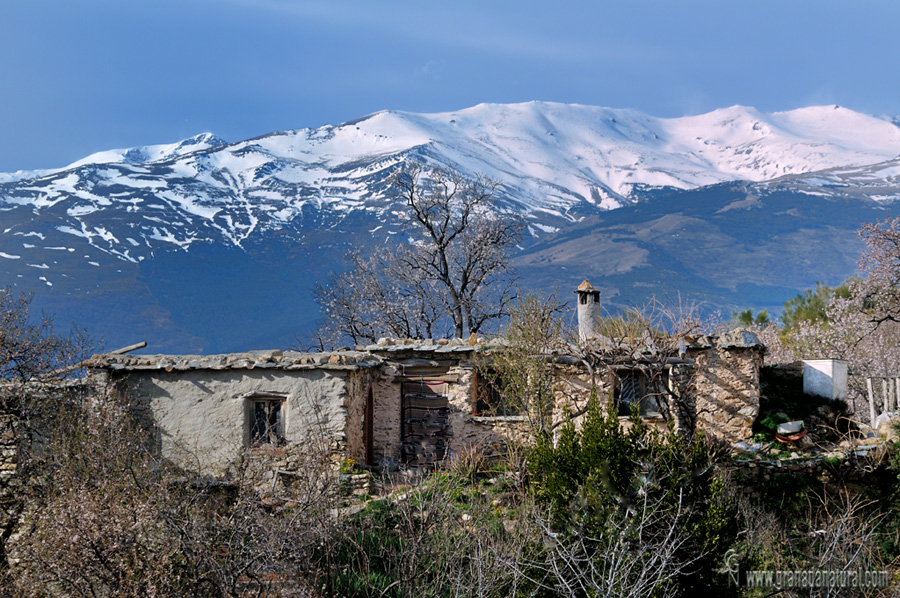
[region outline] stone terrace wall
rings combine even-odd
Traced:
[[[451,419],[454,436],[450,446],[453,452],[459,454],[465,451],[476,449],[482,451],[488,456],[496,456],[506,454],[510,443],[523,444],[529,439],[526,418],[517,416],[497,416],[475,415],[476,399],[473,386],[474,366],[470,363],[465,363],[449,371],[458,376],[458,382],[450,385],[449,396],[451,411]]]

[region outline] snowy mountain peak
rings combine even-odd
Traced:
[[[187,154],[196,151],[219,147],[227,143],[211,133],[202,133],[176,143],[143,146],[124,149],[107,150],[95,153],[73,163],[60,170],[72,170],[84,165],[97,164],[124,163],[135,164],[165,160]]]
[[[391,221],[394,207],[386,194],[389,174],[400,164],[411,159],[457,169],[468,175],[484,174],[502,182],[502,202],[528,216],[533,234],[552,231],[589,215],[639,201],[650,189],[689,189],[734,180],[761,182],[829,170],[823,181],[841,177],[860,186],[858,169],[887,162],[900,154],[900,129],[893,122],[836,106],[816,106],[768,114],[746,106],[734,106],[699,115],[676,118],[656,118],[634,110],[535,101],[517,104],[482,104],[457,111],[429,114],[385,110],[337,125],[277,132],[230,144],[207,132],[175,143],[98,152],[60,170],[0,175],[0,209],[9,206],[56,214],[56,231],[82,239],[121,260],[140,261],[161,247],[189,248],[196,243],[222,240],[236,246],[266,231],[298,226],[299,221],[328,214],[336,223],[361,212]],[[859,192],[890,202],[896,191],[862,185]],[[127,221],[128,230],[113,230]]]

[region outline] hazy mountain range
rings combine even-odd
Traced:
[[[900,191],[900,130],[894,121],[829,105],[768,114],[738,106],[690,117],[662,120],[631,110],[532,102],[512,105],[480,105],[456,112],[429,114],[383,111],[339,125],[272,133],[231,144],[207,133],[177,143],[99,152],[64,168],[0,174],[0,269],[9,285],[35,292],[35,305],[55,314],[58,324],[78,323],[111,348],[146,339],[152,352],[209,352],[287,346],[310,331],[319,317],[310,291],[341,263],[341,255],[350,247],[407,241],[385,183],[391,172],[408,159],[501,180],[500,203],[525,215],[530,231],[514,261],[522,287],[559,292],[563,301],[586,276],[600,289],[611,310],[656,296],[703,302],[705,309],[772,308],[818,280],[835,283],[854,271],[861,245],[854,232],[860,223],[898,214]]]

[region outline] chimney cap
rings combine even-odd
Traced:
[[[577,288],[574,292],[579,293],[589,293],[600,292],[596,288],[592,286],[590,282],[586,278]]]

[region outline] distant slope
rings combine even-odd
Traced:
[[[529,286],[549,291],[558,287],[564,296],[586,277],[601,290],[603,303],[613,312],[632,306],[641,306],[654,296],[668,303],[697,304],[705,313],[719,311],[727,318],[733,310],[751,307],[779,313],[784,301],[819,281],[836,284],[855,272],[863,244],[855,232],[862,223],[900,215],[900,205],[839,195],[828,197],[797,190],[788,185],[725,183],[696,189],[673,192],[650,201],[592,217],[546,237],[523,251],[513,262]]]
[[[900,131],[894,123],[832,105],[770,114],[739,106],[679,119],[659,119],[628,110],[534,102],[511,105],[482,104],[465,110],[438,114],[380,112],[341,125],[274,133],[230,144],[207,133],[178,143],[100,152],[64,168],[0,175],[0,270],[7,284],[38,293],[37,305],[86,327],[113,345],[149,339],[149,350],[210,351],[284,345],[310,330],[318,316],[311,295],[314,284],[340,265],[340,256],[350,247],[407,241],[386,183],[392,171],[413,159],[499,179],[503,206],[526,215],[530,232],[516,261],[524,285],[546,289],[575,284],[587,276],[605,287],[609,305],[620,307],[654,294],[684,291],[714,307],[772,306],[819,279],[834,281],[852,272],[859,245],[853,232],[860,222],[891,214],[900,191]]]

